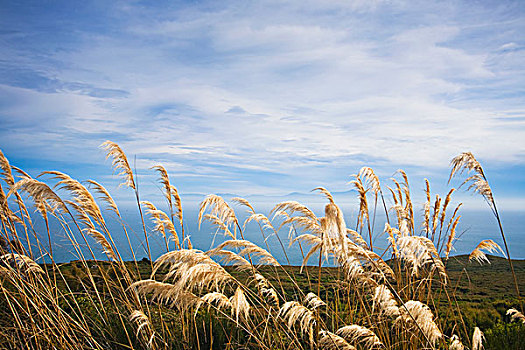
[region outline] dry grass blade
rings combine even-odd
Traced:
[[[132,188],[136,190],[136,187],[132,170],[130,166],[127,158],[125,154],[118,144],[115,143],[108,140],[100,145],[106,152],[106,159],[112,158],[112,165],[115,171],[118,171],[117,175],[119,176],[123,175],[125,180],[121,185],[124,185]]]
[[[0,256],[0,261],[3,261],[5,264],[13,269],[15,273],[19,271],[23,273],[44,274],[44,270],[34,261],[29,257],[21,254],[11,253]]]
[[[471,253],[469,256],[469,262],[475,259],[478,263],[482,264],[484,261],[490,264],[490,262],[485,254],[482,250],[486,250],[488,252],[493,253],[499,251],[505,256],[504,252],[499,245],[492,240],[482,240],[478,245]]]

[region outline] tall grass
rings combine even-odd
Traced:
[[[401,169],[391,188],[382,184],[371,168],[362,168],[349,184],[358,192],[359,206],[355,226],[346,223],[342,211],[327,188],[315,188],[326,200],[324,217],[318,217],[311,209],[295,201],[277,203],[268,215],[258,212],[246,199],[234,198],[230,204],[218,195],[210,195],[200,204],[199,225],[206,220],[225,236],[224,242],[207,251],[194,249],[189,235],[185,230],[182,201],[166,170],[160,164],[152,169],[158,173],[168,212],[158,209],[161,205],[140,199],[137,180],[122,149],[117,144],[108,141],[102,144],[125,186],[132,191],[141,218],[148,264],[138,261],[118,206],[108,191],[95,180],[86,180],[92,190],[60,171],[46,171],[35,178],[10,164],[0,151],[1,176],[5,189],[0,186],[1,245],[0,250],[0,347],[18,349],[239,349],[243,348],[266,349],[482,349],[484,338],[480,328],[467,328],[446,268],[447,260],[455,242],[461,204],[452,206],[453,189],[443,198],[432,194],[427,180],[422,227],[416,227],[408,176]],[[498,221],[520,302],[519,290],[495,201],[481,166],[470,153],[453,159],[451,177],[465,169],[476,172],[465,181],[486,199]],[[275,236],[288,263],[286,241],[299,247],[304,257],[301,270],[281,265],[268,245],[261,247],[245,239],[247,225],[255,225],[267,243],[268,236]],[[79,260],[63,266],[55,261],[49,222],[50,217],[58,222]],[[123,261],[99,203],[108,208],[122,225],[133,261]],[[166,252],[152,262],[149,235],[144,221],[148,216],[164,240]],[[482,262],[488,259],[483,251],[502,250],[494,241],[484,240],[473,251],[470,258]],[[35,232],[31,205],[46,224],[46,232]],[[373,238],[382,232],[390,244],[385,251],[374,246]],[[247,208],[249,215],[242,223],[232,204]],[[376,221],[377,210],[383,210],[388,221],[380,229]],[[525,319],[520,311],[511,308],[508,315],[520,323]],[[97,260],[95,250],[103,251],[108,260]],[[316,269],[306,265],[315,258]]]

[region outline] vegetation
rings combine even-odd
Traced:
[[[469,256],[449,257],[455,242],[461,204],[451,206],[453,189],[444,197],[432,197],[428,180],[422,228],[416,227],[408,177],[402,170],[392,187],[383,187],[371,168],[362,168],[351,183],[357,191],[360,201],[356,226],[350,229],[329,191],[321,187],[315,189],[326,198],[325,217],[318,217],[306,206],[293,201],[279,203],[270,211],[271,220],[240,197],[231,201],[249,211],[248,219],[240,222],[232,205],[219,196],[209,195],[200,205],[199,222],[210,221],[226,239],[208,252],[194,249],[185,228],[181,199],[163,166],[156,166],[168,211],[159,210],[155,204],[141,200],[134,174],[124,153],[118,145],[109,141],[103,144],[116,170],[133,193],[142,221],[145,246],[149,259],[138,260],[117,205],[107,190],[99,183],[88,179],[89,188],[58,170],[41,173],[43,178],[55,183],[53,187],[9,164],[5,156],[0,152],[1,175],[5,189],[0,186],[1,249],[0,256],[0,347],[14,349],[244,349],[519,349],[525,337],[525,325],[520,294],[525,268],[525,264],[511,260],[493,195],[482,168],[471,153],[463,153],[452,161],[451,178],[465,170],[470,173],[465,182],[486,200],[499,223],[507,260],[490,256],[491,266],[477,265],[489,261],[486,252],[503,251],[494,241],[483,240]],[[304,257],[303,266],[281,265],[274,257],[268,245],[262,247],[244,239],[247,225],[254,225],[264,237],[276,236],[287,261],[287,244],[298,244]],[[80,260],[64,264],[54,262],[49,218],[57,219]],[[134,261],[123,261],[98,202],[104,204],[122,225]],[[150,218],[164,238],[166,253],[153,262],[145,221]],[[387,219],[383,231],[390,244],[387,250],[379,251],[371,242],[377,232],[376,211],[382,207]],[[35,232],[29,207],[30,202],[46,224],[47,232]],[[107,257],[107,262],[95,259],[95,249],[101,249]],[[97,245],[90,245],[88,237],[94,238]],[[316,266],[306,266],[309,261],[314,259]],[[385,193],[393,204],[389,209]],[[81,246],[87,247],[88,255],[84,255]],[[49,263],[37,264],[44,257]]]

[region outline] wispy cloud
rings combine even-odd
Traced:
[[[474,3],[457,1],[435,3],[394,1],[334,1],[282,2],[212,2],[145,5],[95,2],[80,8],[55,8],[14,6],[4,11],[0,91],[1,148],[17,158],[54,158],[99,163],[102,157],[96,146],[107,138],[121,143],[128,153],[137,155],[144,170],[156,161],[164,162],[189,191],[218,191],[283,192],[307,189],[326,182],[340,188],[361,165],[372,164],[386,177],[399,167],[410,167],[420,176],[437,172],[444,178],[450,157],[469,149],[486,162],[499,166],[525,166],[524,43],[524,9],[520,2]]]

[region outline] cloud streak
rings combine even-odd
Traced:
[[[523,48],[524,10],[518,1],[476,5],[458,0],[440,3],[392,1],[267,2],[237,3],[162,4],[152,7],[118,3],[111,5],[96,2],[72,12],[35,6],[34,13],[40,11],[41,20],[25,7],[5,10],[12,20],[5,22],[2,35],[2,71],[0,109],[2,147],[6,153],[19,157],[78,159],[79,155],[87,163],[99,163],[101,155],[94,148],[105,139],[112,139],[143,161],[138,165],[144,170],[156,160],[166,163],[190,191],[213,191],[212,186],[222,186],[219,191],[283,192],[305,190],[326,182],[342,189],[349,174],[368,163],[386,176],[399,167],[413,168],[420,176],[442,171],[444,179],[450,157],[469,149],[484,161],[501,166],[525,166],[525,130]],[[193,178],[211,176],[208,183],[188,179]]]

